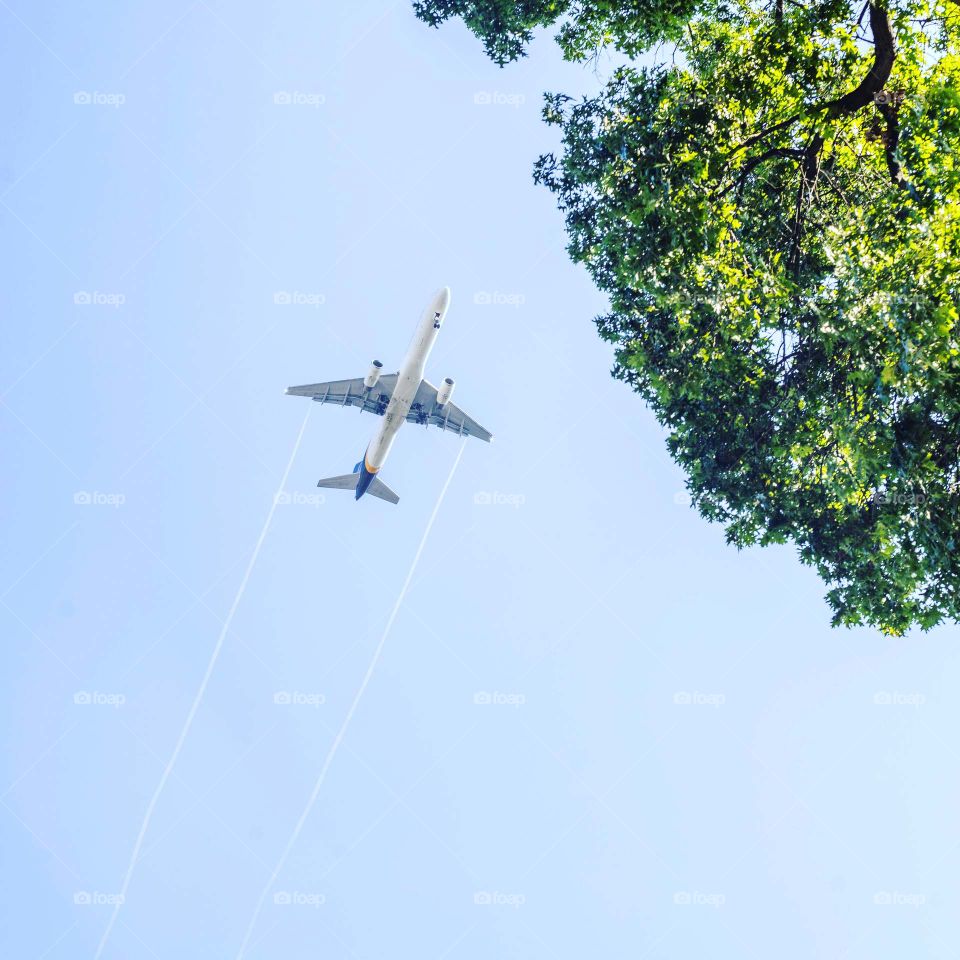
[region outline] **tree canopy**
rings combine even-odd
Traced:
[[[960,616],[960,349],[957,308],[960,292],[960,8],[954,0],[875,0],[855,9],[845,0],[775,0],[766,6],[740,0],[517,3],[490,1],[417,3],[418,14],[432,24],[460,15],[501,65],[523,54],[536,26],[556,25],[565,57],[582,61],[607,46],[632,56],[668,40],[669,58],[654,67],[617,68],[599,96],[581,101],[548,94],[543,117],[562,131],[563,151],[539,158],[534,178],[553,192],[566,219],[570,253],[610,298],[610,312],[596,321],[617,352],[614,372],[644,397],[669,432],[669,451],[686,471],[693,501],[705,517],[724,523],[730,543],[741,545],[793,542],[826,582],[835,624],[871,624],[893,635]]]
[[[559,25],[557,39],[567,59],[577,61],[587,59],[607,45],[630,56],[640,54],[655,42],[679,37],[688,19],[696,12],[716,5],[712,0],[595,0],[583,3],[572,0],[421,0],[413,3],[416,15],[434,28],[457,16],[482,41],[486,54],[499,65],[503,66],[523,56],[536,28]]]

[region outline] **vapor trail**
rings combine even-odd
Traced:
[[[174,748],[148,805],[132,851],[121,888],[112,910],[107,926],[99,943],[93,960],[99,960],[115,925],[120,909],[123,904],[153,813],[181,751],[207,687],[235,613],[243,596],[263,543],[270,528],[277,504],[284,489],[303,437],[310,411],[308,410],[302,423],[284,473],[232,604],[223,623],[219,636],[211,654],[203,677]]]
[[[318,797],[331,764],[374,671],[408,589],[440,508],[460,461],[466,445],[466,440],[461,446],[433,509],[406,577],[359,688],[331,745],[309,798],[275,867],[260,894],[235,960],[243,960],[249,942],[267,896],[283,867]]]

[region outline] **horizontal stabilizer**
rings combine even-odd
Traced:
[[[368,488],[367,492],[374,496],[394,504],[399,503],[399,496],[392,491],[385,483],[375,477]]]
[[[355,490],[360,477],[358,472],[324,479],[318,481],[317,486],[323,488],[351,490]],[[399,503],[399,496],[378,478],[374,477],[366,491],[370,495],[394,504]]]
[[[317,485],[318,487],[327,488],[351,490],[355,490],[359,477],[359,473],[353,473],[320,480]]]

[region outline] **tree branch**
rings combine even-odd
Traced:
[[[896,154],[899,142],[900,132],[898,116],[898,100],[896,94],[893,99],[885,95],[886,100],[877,99],[877,107],[886,122],[886,130],[882,138],[885,154],[886,163],[891,180],[899,189],[910,191],[912,187],[904,175]]]
[[[737,179],[712,196],[712,199],[719,199],[731,190],[742,187],[746,179],[755,168],[767,160],[777,157],[798,159],[803,157],[804,153],[801,149],[787,148],[770,148],[749,161],[743,166]]]
[[[819,176],[824,137],[817,132],[813,137],[804,152],[800,182],[798,187],[791,241],[791,248],[788,260],[788,269],[795,277],[799,272],[803,232],[806,210],[813,201]]]
[[[872,1],[869,6],[871,31],[874,39],[875,47],[874,62],[869,72],[855,89],[824,106],[831,119],[855,112],[873,102],[875,95],[883,89],[890,76],[896,55],[896,45],[888,12]]]
[[[826,111],[828,119],[835,119],[841,116],[856,112],[873,101],[874,95],[883,89],[890,76],[896,55],[896,44],[888,11],[879,6],[880,0],[871,0],[868,5],[871,29],[875,45],[874,62],[870,70],[856,88],[841,97],[812,109],[810,113]],[[792,125],[802,118],[803,113],[798,112],[787,118],[763,129],[745,140],[730,151],[728,157],[750,147],[769,135]]]

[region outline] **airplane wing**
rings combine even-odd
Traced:
[[[365,387],[363,378],[336,381],[288,387],[285,392],[289,395],[309,397],[317,402],[343,406],[356,406],[367,412],[383,415],[397,382],[397,374],[380,375],[375,386],[369,390]]]
[[[413,423],[438,426],[442,429],[451,431],[461,436],[473,436],[488,442],[492,439],[492,434],[450,401],[442,406],[436,404],[437,388],[427,380],[422,380],[408,414],[406,420]]]

